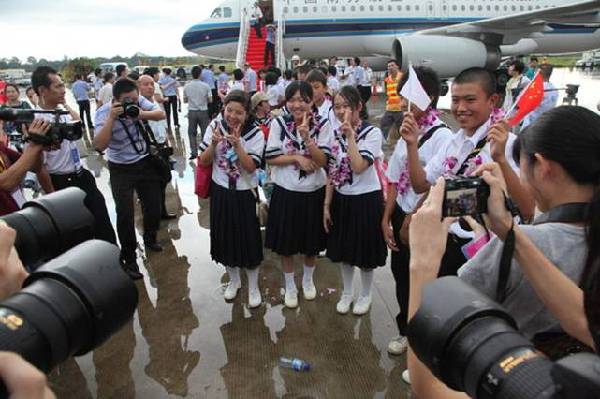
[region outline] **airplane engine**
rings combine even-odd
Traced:
[[[467,38],[442,36],[411,35],[413,36],[399,37],[394,40],[392,52],[392,57],[398,61],[402,70],[406,70],[411,62],[413,66],[423,65],[433,68],[442,79],[455,76],[461,71],[467,68],[477,66],[493,70],[497,68],[501,60],[500,48],[487,45],[479,41]]]

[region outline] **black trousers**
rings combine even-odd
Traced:
[[[268,66],[269,65],[274,65],[275,63],[275,44],[267,41],[265,46],[264,61],[264,65]],[[269,64],[269,60],[270,58],[271,62]]]
[[[116,236],[108,214],[104,197],[97,187],[94,176],[86,169],[82,168],[80,172],[66,175],[51,174],[50,176],[55,190],[60,190],[69,187],[77,187],[83,190],[86,194],[84,201],[85,205],[93,215],[95,220],[94,231],[94,238],[106,241],[116,245]]]
[[[396,284],[396,296],[400,310],[396,317],[397,326],[400,334],[405,336],[407,327],[410,281],[409,265],[410,257],[410,251],[408,246],[403,244],[400,240],[399,233],[406,215],[397,204],[392,216],[392,225],[394,232],[394,237],[399,251],[391,251],[391,268]],[[450,275],[456,275],[458,270],[466,261],[460,249],[468,240],[457,239],[457,237],[449,235],[445,253],[442,259],[438,277]]]
[[[216,116],[220,111],[221,105],[221,101],[217,89],[212,89],[212,101],[208,106],[209,113],[209,117],[211,120],[216,117]]]
[[[84,101],[79,101],[77,102],[79,107],[79,113],[82,124],[84,124],[84,121],[87,121],[87,128],[89,129],[93,129],[93,123],[91,118],[90,107],[90,101],[88,100],[82,100]],[[84,118],[84,113],[86,116],[85,120]]]
[[[134,207],[134,200],[133,193],[136,192],[141,204],[143,219],[143,238],[145,243],[152,243],[156,241],[156,235],[159,228],[162,204],[162,187],[159,176],[155,172],[147,158],[145,158],[135,163],[127,165],[109,162],[110,178],[110,184],[116,208],[117,218],[117,231],[121,245],[121,258],[126,263],[134,262],[136,258],[137,241],[135,232]]]
[[[174,124],[177,128],[179,126],[178,115],[178,105],[177,96],[167,96],[164,104],[166,116],[167,123],[169,128],[171,127],[171,118],[170,120],[171,109],[173,113],[173,118]]]

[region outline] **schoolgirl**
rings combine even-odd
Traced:
[[[272,167],[271,176],[275,185],[271,199],[266,232],[266,246],[281,256],[285,282],[285,307],[293,308],[298,305],[297,290],[294,278],[293,256],[297,254],[304,255],[304,272],[302,282],[304,298],[310,301],[316,297],[316,290],[313,280],[313,274],[317,254],[324,249],[326,240],[322,222],[326,179],[325,168],[330,151],[329,146],[331,140],[332,132],[327,119],[315,120],[311,113],[313,105],[313,90],[309,83],[302,81],[295,81],[286,88],[286,104],[290,114],[279,117],[272,122],[266,152],[267,163]]]
[[[249,307],[258,307],[262,301],[258,285],[258,267],[263,259],[261,232],[255,209],[256,199],[254,191],[257,187],[256,171],[260,164],[264,145],[264,137],[260,129],[254,124],[250,115],[250,101],[244,92],[236,90],[229,93],[224,100],[223,117],[212,121],[207,129],[202,142],[199,147],[201,152],[200,161],[205,166],[212,164],[212,177],[210,207],[210,224],[211,256],[213,260],[225,266],[230,279],[224,294],[225,299],[230,300],[235,298],[241,285],[239,269],[246,269],[249,287]]]
[[[353,286],[354,266],[361,270],[362,289],[353,309],[353,314],[362,315],[369,311],[372,297],[371,292],[374,268],[385,265],[387,250],[380,225],[380,221],[383,214],[383,199],[380,182],[374,164],[376,158],[380,155],[383,139],[380,129],[360,120],[362,105],[360,94],[357,89],[351,86],[344,86],[334,99],[334,113],[341,125],[335,129],[331,147],[332,155],[329,170],[329,180],[324,208],[324,227],[328,230],[327,257],[334,262],[341,262],[340,268],[343,280],[343,293],[336,307],[337,313],[344,314],[349,312],[353,299]]]

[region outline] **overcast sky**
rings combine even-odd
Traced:
[[[0,0],[0,31],[2,35],[0,42],[0,57],[9,57],[16,56],[24,60],[29,56],[53,60],[62,58],[66,55],[70,58],[81,56],[101,56],[110,57],[115,55],[130,56],[137,52],[157,56],[167,56],[190,55],[181,45],[181,37],[188,28],[209,16],[211,12],[222,0],[98,0]]]

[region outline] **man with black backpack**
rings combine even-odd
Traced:
[[[136,192],[141,204],[144,230],[143,237],[146,248],[156,252],[162,251],[162,246],[157,242],[156,237],[161,215],[161,171],[155,163],[154,155],[150,154],[150,137],[141,121],[165,119],[165,112],[140,95],[136,83],[128,79],[120,79],[113,85],[113,103],[106,104],[96,111],[95,122],[97,134],[94,139],[95,148],[102,151],[108,148],[107,152],[110,175],[110,183],[117,213],[117,230],[121,246],[121,259],[124,268],[133,280],[143,278],[136,260],[136,250],[137,246],[134,221],[134,207],[133,192]]]

